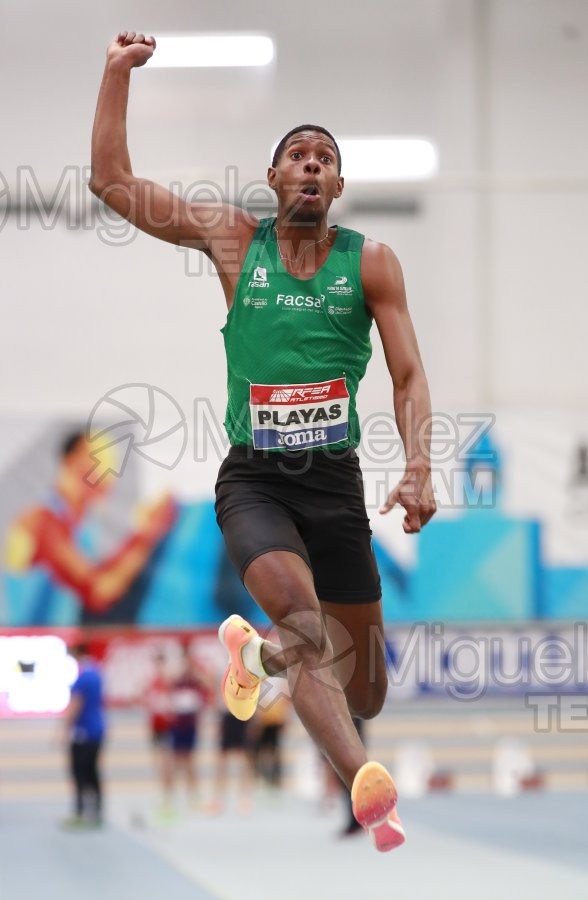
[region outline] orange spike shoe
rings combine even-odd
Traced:
[[[375,847],[382,852],[390,851],[403,844],[406,838],[405,833],[395,808],[397,800],[397,789],[391,776],[381,763],[369,761],[358,770],[352,786],[351,795],[353,812],[356,819],[366,831]]]
[[[261,679],[249,672],[244,666],[241,654],[243,647],[259,634],[247,621],[237,615],[231,615],[221,625],[218,632],[219,639],[229,653],[229,665],[224,675],[221,688],[224,701],[229,711],[238,719],[242,721],[247,721],[255,714],[259,698]]]

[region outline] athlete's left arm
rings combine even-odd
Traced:
[[[400,263],[390,248],[383,244],[365,240],[361,262],[361,274],[366,304],[376,322],[382,342],[388,368],[393,382],[394,404],[397,425],[405,448],[406,468],[402,479],[390,494],[380,510],[383,515],[399,503],[406,511],[403,526],[405,533],[417,533],[437,511],[431,481],[430,444],[431,408],[428,385],[407,304],[403,275]]]

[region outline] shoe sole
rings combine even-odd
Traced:
[[[366,828],[369,837],[373,844],[379,852],[388,852],[404,844],[406,837],[403,827],[398,823],[392,821],[387,817],[380,822]]]
[[[252,718],[257,708],[260,690],[259,683],[254,689],[242,688],[242,690],[248,692],[248,696],[240,698],[234,694],[232,690],[227,690],[227,682],[229,678],[231,670],[231,664],[229,664],[222,681],[221,689],[223,698],[226,706],[233,716],[241,721],[247,721]],[[225,636],[228,626],[234,621],[244,621],[241,616],[234,614],[223,621],[218,630],[218,638],[232,658],[232,651],[225,641]]]
[[[397,800],[397,792],[393,779],[384,767],[376,762],[368,762],[358,772],[352,786],[351,796],[354,815],[359,823],[367,832],[374,846],[381,852],[386,852],[396,848],[405,842],[406,836],[401,824],[392,820],[389,816],[395,808]]]
[[[224,675],[221,688],[222,695],[227,708],[232,714],[236,718],[242,721],[247,721],[252,718],[257,708],[260,691],[260,684],[254,689],[242,689],[248,691],[248,696],[240,698],[231,691],[227,689],[227,682],[229,678],[231,670],[230,664]]]

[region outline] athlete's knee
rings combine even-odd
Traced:
[[[381,712],[384,702],[384,697],[373,696],[359,701],[355,703],[348,701],[349,710],[352,716],[358,718],[365,720],[375,718]]]
[[[287,623],[301,613],[319,608],[313,585],[311,572],[299,558],[290,553],[281,553],[277,551],[260,556],[251,563],[245,573],[245,585],[258,603],[270,617],[274,625],[279,628],[283,621]]]
[[[379,679],[359,689],[346,691],[346,695],[349,709],[352,716],[362,719],[370,719],[375,717],[381,712],[386,698],[387,690],[387,681],[383,681]]]
[[[281,644],[289,666],[295,664],[323,664],[332,658],[333,650],[321,615],[319,610],[299,605],[295,605],[275,623],[279,632]]]
[[[363,702],[355,704],[348,704],[352,716],[358,718],[365,720],[375,718],[382,710],[384,702],[384,698],[376,697],[367,699]]]

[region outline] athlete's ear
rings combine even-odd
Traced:
[[[337,184],[337,188],[334,196],[337,199],[341,197],[343,192],[344,186],[344,178],[341,176],[339,176]]]
[[[275,185],[277,174],[275,168],[270,166],[267,171],[267,181],[270,188],[275,191],[276,187]]]

